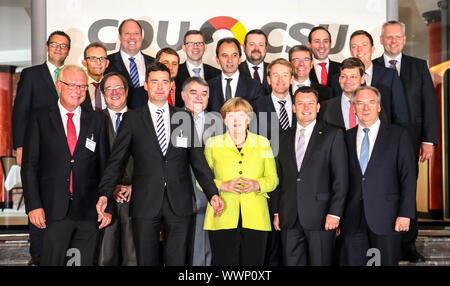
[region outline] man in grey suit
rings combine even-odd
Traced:
[[[114,212],[111,224],[104,231],[100,240],[99,249],[98,265],[103,266],[117,266],[121,265],[128,266],[137,266],[136,255],[132,232],[131,219],[129,215],[129,205],[132,189],[131,181],[133,172],[132,158],[130,158],[124,167],[121,178],[112,195],[117,202],[114,206]],[[128,111],[127,107],[128,85],[126,78],[117,72],[113,72],[105,75],[100,84],[100,88],[104,96],[106,102],[107,108],[102,111],[106,118],[106,124],[110,149],[112,149],[123,114]]]
[[[191,113],[194,119],[195,127],[203,147],[207,139],[212,136],[217,135],[221,130],[222,125],[220,117],[214,113],[209,113],[205,110],[208,104],[209,92],[209,87],[206,81],[199,77],[192,77],[185,80],[182,87],[181,96],[185,104],[185,109]],[[189,252],[190,261],[192,266],[211,266],[211,251],[209,239],[207,231],[203,230],[203,226],[206,209],[208,203],[207,199],[195,183],[195,177],[191,169],[191,174],[193,179],[195,196],[193,226],[192,230],[190,247]]]

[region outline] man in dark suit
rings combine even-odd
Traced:
[[[123,75],[127,80],[129,87],[128,101],[132,100],[135,92],[139,94],[145,92],[143,85],[145,81],[146,71],[146,66],[155,60],[154,58],[141,52],[142,42],[142,28],[139,22],[133,19],[125,19],[119,26],[118,33],[119,31],[120,49],[118,52],[108,55],[110,63],[105,72],[105,74],[111,72],[117,72]]]
[[[271,141],[271,146],[274,154],[277,154],[280,147],[279,141],[280,135],[296,123],[296,117],[292,107],[293,103],[292,97],[289,91],[293,79],[294,69],[291,63],[284,59],[280,58],[271,62],[268,66],[267,70],[268,74],[267,79],[272,88],[271,95],[258,98],[253,104],[254,111],[256,115],[258,127],[257,134],[265,136]],[[268,240],[268,247],[266,257],[266,264],[270,266],[277,266],[281,265],[281,245],[280,234],[278,231],[272,230],[269,235]],[[273,215],[271,215],[271,220],[273,220]],[[269,200],[269,206],[272,204]]]
[[[406,55],[402,53],[403,48],[406,42],[405,27],[403,23],[396,21],[390,21],[383,25],[380,41],[384,48],[384,55],[374,60],[374,64],[389,68],[393,68],[399,73],[405,93],[409,112],[409,123],[408,130],[411,136],[415,158],[415,162],[424,162],[432,157],[434,146],[438,141],[438,111],[434,87],[427,64],[424,60]],[[418,232],[418,227],[417,220],[412,220],[411,223],[410,231],[402,236],[402,256],[406,259],[412,262],[424,262],[424,257],[416,251],[415,242]]]
[[[367,251],[377,249],[375,256],[370,259],[376,265],[388,266],[398,265],[401,239],[399,232],[408,231],[410,220],[415,217],[415,204],[416,178],[411,141],[406,130],[399,126],[390,124],[380,120],[378,115],[381,110],[381,94],[375,87],[365,86],[357,89],[352,97],[352,101],[358,120],[358,126],[347,131],[346,138],[349,159],[350,189],[347,200],[341,228],[344,239],[345,258],[348,265],[365,266],[372,253]]]
[[[208,104],[209,90],[207,82],[203,79],[199,77],[191,77],[184,81],[181,94],[182,98],[185,103],[185,109],[191,113],[194,119],[194,124],[201,141],[202,147],[210,137],[223,134],[222,125],[222,118],[214,113],[210,113],[205,110]],[[191,169],[192,179],[194,183],[193,186],[195,194],[195,209],[192,223],[189,247],[189,265],[196,266],[211,266],[212,257],[208,233],[203,228],[206,210],[208,202],[205,196],[195,183],[195,176]]]
[[[181,88],[185,80],[190,77],[197,76],[202,78],[207,81],[219,75],[221,71],[207,64],[203,63],[202,59],[207,47],[205,42],[203,33],[198,30],[189,30],[184,36],[183,44],[182,48],[186,55],[186,61],[180,65],[177,77],[175,79],[177,87],[181,87],[175,92],[175,106],[179,107],[183,107],[185,104],[182,99],[181,94]]]
[[[277,159],[278,175],[281,180],[277,190],[273,195],[274,228],[281,231],[284,263],[289,266],[312,265],[331,265],[332,261],[336,231],[343,213],[346,196],[348,189],[348,174],[347,153],[342,130],[328,125],[315,119],[320,108],[317,91],[309,87],[301,87],[296,91],[294,103],[294,111],[297,117],[297,125],[281,135],[280,145],[284,147],[280,149]]]
[[[132,221],[138,265],[159,265],[159,242],[161,225],[163,226],[164,240],[164,264],[168,266],[179,265],[185,265],[190,222],[193,212],[193,195],[192,180],[189,174],[190,165],[199,183],[218,216],[224,206],[214,182],[212,172],[207,163],[197,136],[196,132],[191,129],[194,124],[192,117],[187,111],[168,105],[167,100],[170,88],[170,71],[166,66],[160,63],[153,63],[148,66],[147,79],[144,86],[149,96],[148,104],[136,110],[132,110],[126,113],[120,126],[108,164],[99,186],[99,194],[111,194],[115,188],[120,174],[121,168],[131,154],[133,158],[134,172],[132,181],[133,189],[130,204],[130,214]],[[100,215],[107,204],[103,202],[98,206]]]
[[[363,63],[365,67],[365,84],[371,86],[376,87],[380,92],[382,94],[381,101],[382,110],[385,115],[388,122],[404,126],[407,126],[408,122],[408,107],[401,81],[396,72],[391,69],[372,64],[372,56],[375,50],[372,37],[368,32],[361,30],[353,32],[350,38],[350,51],[352,56],[360,59]],[[332,83],[334,96],[339,96],[342,92],[338,83],[338,79],[334,78]]]
[[[129,202],[131,197],[132,187],[131,183],[133,171],[132,157],[130,158],[123,168],[120,180],[113,193],[113,198],[118,203],[113,203],[114,209],[113,218],[111,224],[104,229],[100,236],[98,263],[99,266],[136,266],[137,262],[135,249],[132,232],[131,219],[129,215]],[[110,150],[112,150],[113,145],[123,114],[128,111],[126,104],[127,102],[128,84],[125,78],[118,73],[113,72],[105,75],[100,84],[101,90],[105,97],[107,108],[102,111],[106,119],[106,125]]]
[[[258,29],[255,29],[248,32],[245,37],[244,42],[244,52],[246,56],[246,60],[240,63],[239,67],[239,71],[244,74],[254,79],[264,86],[263,87],[265,94],[271,94],[271,88],[267,80],[267,68],[268,64],[264,60],[267,52],[268,44],[268,40],[266,35],[263,31]]]
[[[331,86],[329,79],[338,73],[339,63],[334,61],[330,60],[328,56],[331,49],[331,34],[325,27],[317,26],[312,28],[308,36],[308,46],[312,51],[314,55],[314,59],[313,63],[314,69],[310,75],[311,81],[319,83],[323,85]]]
[[[296,89],[302,86],[309,86],[313,88],[318,91],[319,97],[319,103],[328,99],[331,98],[331,88],[327,86],[318,83],[318,82],[311,80],[311,70],[313,67],[313,55],[311,50],[307,46],[301,45],[296,45],[289,50],[289,60],[292,64],[294,68],[294,79],[290,91],[291,95],[295,93]]]
[[[60,97],[57,103],[34,111],[30,118],[25,139],[22,172],[26,210],[32,224],[43,230],[43,247],[41,265],[56,265],[63,266],[66,259],[66,254],[69,249],[75,249],[79,259],[74,265],[92,266],[94,257],[97,240],[98,229],[108,224],[111,218],[111,212],[110,208],[99,217],[96,211],[96,204],[99,199],[97,189],[108,155],[108,146],[104,116],[91,110],[79,107],[85,98],[87,86],[87,75],[80,66],[67,65],[60,71],[56,85]],[[102,222],[99,227],[97,220]]]
[[[103,94],[100,89],[100,82],[102,79],[105,71],[109,64],[109,60],[107,58],[107,54],[106,49],[102,43],[98,42],[93,42],[86,47],[84,51],[84,58],[82,61],[83,66],[87,69],[88,79],[88,88],[85,101],[81,104],[87,108],[90,108],[96,111],[101,111],[106,108],[106,102]]]
[[[259,97],[265,96],[262,86],[255,80],[239,72],[238,67],[242,54],[239,41],[234,38],[222,38],[218,43],[216,49],[216,61],[221,67],[223,73],[208,81],[208,84],[210,88],[210,96],[207,110],[218,112],[226,100],[236,97],[242,97],[251,103]]]
[[[16,149],[16,156],[17,164],[21,167],[24,140],[26,127],[32,110],[55,104],[58,100],[59,96],[55,87],[55,82],[57,79],[57,75],[64,64],[65,60],[69,53],[71,41],[70,37],[64,31],[56,31],[51,33],[47,40],[46,47],[48,57],[45,63],[27,68],[23,70],[17,87],[17,93],[14,104],[12,116],[13,148]],[[39,265],[39,258],[42,253],[42,232],[32,224],[29,224],[30,234],[30,251],[31,259],[28,265]]]
[[[354,112],[351,102],[351,97],[354,91],[364,83],[364,64],[357,58],[348,58],[341,63],[339,69],[339,84],[342,90],[342,94],[340,96],[334,97],[321,103],[321,107],[319,113],[319,118],[328,124],[335,126],[344,130],[351,129],[357,125],[357,118]]]

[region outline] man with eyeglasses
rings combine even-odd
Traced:
[[[268,64],[264,60],[266,56],[268,45],[268,40],[266,35],[263,31],[258,29],[255,29],[248,32],[245,37],[243,46],[245,55],[246,55],[246,60],[242,62],[239,66],[240,72],[247,75],[262,84],[266,94],[271,94],[271,87],[267,80],[267,68]]]
[[[311,80],[311,74],[310,72],[313,67],[313,54],[310,48],[304,45],[296,45],[290,49],[288,53],[289,57],[289,61],[293,64],[294,68],[294,79],[290,89],[291,96],[297,89],[302,86],[309,86],[313,88],[318,91],[319,95],[319,103],[330,98],[332,93],[330,88],[315,81]]]
[[[47,41],[46,48],[48,56],[47,61],[42,64],[26,68],[21,72],[21,76],[17,88],[17,93],[14,104],[12,116],[13,146],[16,151],[16,160],[18,165],[21,166],[22,162],[23,145],[25,137],[25,131],[31,111],[43,107],[51,105],[56,103],[59,97],[58,93],[55,87],[55,81],[60,70],[63,66],[69,52],[71,43],[70,37],[64,31],[55,31],[50,34]],[[27,265],[39,265],[39,258],[42,252],[41,231],[30,223],[30,251],[31,259]]]
[[[106,102],[103,94],[100,89],[100,82],[102,79],[105,71],[109,64],[109,60],[107,58],[107,54],[106,49],[102,43],[98,42],[93,42],[86,47],[84,51],[84,60],[82,60],[83,66],[87,69],[88,79],[88,89],[86,99],[83,103],[83,105],[96,111],[101,111],[106,108]]]
[[[135,248],[133,238],[131,219],[129,213],[129,202],[131,198],[132,188],[133,162],[131,157],[125,164],[119,181],[113,193],[113,197],[116,203],[113,203],[114,207],[113,219],[110,225],[106,227],[100,237],[98,264],[100,266],[136,266],[137,264]],[[124,115],[129,109],[127,108],[128,84],[125,78],[118,73],[113,72],[105,75],[100,83],[100,88],[105,97],[107,108],[101,111],[105,116],[110,150],[112,150],[113,144],[116,138],[119,127]]]
[[[143,39],[142,34],[142,28],[139,22],[134,19],[125,19],[119,26],[118,30],[119,34],[120,48],[118,52],[108,55],[108,58],[110,62],[109,66],[105,69],[105,74],[111,72],[117,72],[123,75],[127,80],[129,87],[128,101],[132,98],[135,92],[141,92],[145,93],[143,87],[145,80],[146,66],[154,61],[154,58],[145,54],[141,51]]]
[[[27,129],[27,135],[24,141],[22,173],[26,211],[32,224],[43,230],[43,245],[41,261],[41,265],[52,266],[65,266],[69,249],[76,249],[79,253],[80,260],[75,262],[75,265],[88,266],[93,264],[94,257],[97,241],[98,229],[107,225],[111,219],[112,207],[108,208],[101,217],[97,215],[96,204],[99,199],[97,187],[106,164],[109,151],[105,123],[105,119],[103,115],[80,106],[85,99],[87,87],[87,76],[81,66],[67,65],[59,72],[56,87],[60,96],[59,100],[52,105],[33,111],[30,117]]]
[[[179,65],[177,77],[175,79],[176,86],[181,87],[186,79],[190,77],[200,77],[207,81],[220,74],[220,70],[213,67],[203,62],[203,56],[207,48],[207,46],[205,42],[203,33],[198,30],[188,30],[184,36],[183,44],[182,48],[186,55],[186,61]],[[181,95],[181,88],[177,88],[175,95],[175,106],[182,107],[185,105]]]

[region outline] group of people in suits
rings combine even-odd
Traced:
[[[86,47],[82,63],[88,73],[78,66],[63,64],[70,50],[70,37],[62,31],[52,32],[47,41],[48,60],[43,64],[22,70],[13,112],[13,131],[17,162],[21,165],[26,207],[30,222],[30,265],[65,265],[67,249],[75,248],[81,251],[82,265],[366,265],[368,248],[380,249],[382,265],[396,265],[401,257],[416,262],[424,259],[415,249],[417,226],[415,199],[418,162],[429,159],[437,142],[437,106],[432,81],[425,61],[401,53],[406,40],[404,23],[393,21],[385,23],[380,38],[385,50],[384,56],[372,61],[374,49],[372,36],[363,30],[355,31],[350,38],[351,57],[338,64],[330,60],[331,36],[326,28],[318,26],[311,29],[307,45],[296,45],[290,49],[288,60],[280,58],[268,63],[264,62],[268,45],[267,36],[260,30],[248,31],[243,46],[246,60],[242,62],[241,44],[234,38],[219,39],[216,48],[217,69],[202,62],[207,47],[202,31],[192,30],[185,33],[183,47],[187,61],[181,64],[179,55],[172,48],[162,48],[153,59],[142,52],[142,29],[138,20],[126,19],[119,26],[120,51],[109,55],[101,43],[92,43]]]

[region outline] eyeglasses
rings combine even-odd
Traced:
[[[101,61],[99,62],[103,63],[108,59],[105,57],[101,57],[89,56],[91,57],[86,57],[85,59],[92,62]]]
[[[105,93],[109,94],[114,92],[115,91],[120,91],[125,89],[125,87],[120,85],[119,85],[115,87],[105,87]]]
[[[201,47],[204,45],[204,42],[188,42],[184,44],[187,45],[185,46],[192,47],[194,46]]]
[[[50,46],[54,48],[60,47],[62,49],[68,49],[69,47],[69,45],[67,44],[55,42],[50,42],[49,45]]]
[[[295,58],[291,60],[295,63],[301,63],[299,62],[307,63],[311,61],[311,59],[309,58]]]
[[[69,90],[74,90],[78,88],[79,89],[82,91],[86,91],[88,89],[88,85],[78,85],[71,83],[67,83],[61,80],[58,81],[68,86]]]

